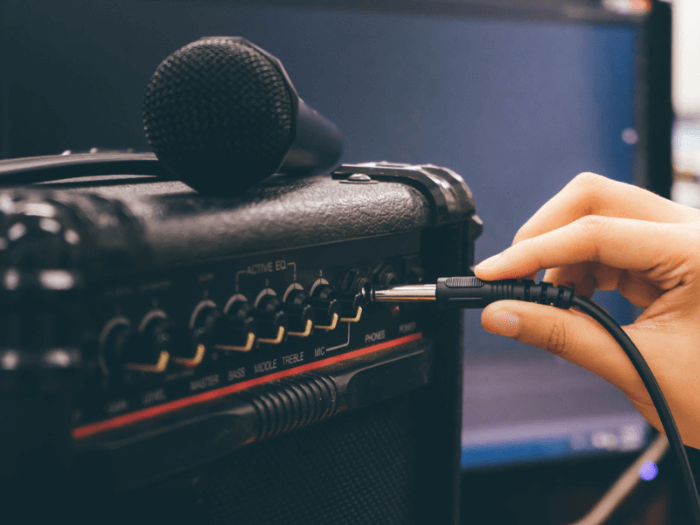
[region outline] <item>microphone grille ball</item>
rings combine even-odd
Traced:
[[[237,194],[262,179],[274,174],[294,140],[295,95],[285,76],[266,55],[240,38],[212,37],[198,40],[178,50],[163,61],[152,76],[144,98],[143,117],[146,138],[160,161],[181,180],[204,194]]]

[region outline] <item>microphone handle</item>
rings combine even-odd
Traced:
[[[290,148],[276,172],[291,174],[307,174],[321,172],[335,165],[339,159],[342,151],[342,136],[338,127],[299,99],[296,123],[296,135]]]

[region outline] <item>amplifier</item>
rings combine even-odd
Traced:
[[[467,275],[473,262],[473,245],[482,228],[470,191],[460,177],[445,168],[383,163],[343,165],[330,174],[301,178],[274,176],[236,198],[201,197],[184,184],[138,176],[92,177],[4,189],[0,194],[0,381],[2,429],[0,476],[6,506],[19,522],[61,517],[83,522],[312,523],[454,523],[458,516],[463,328],[460,314],[409,305],[382,306],[365,302],[364,288],[433,281],[440,275]]]

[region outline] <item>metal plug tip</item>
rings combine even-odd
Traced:
[[[399,286],[383,290],[372,290],[372,300],[376,302],[411,302],[436,301],[436,285],[407,285],[405,286]]]

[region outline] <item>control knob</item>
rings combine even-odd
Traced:
[[[284,310],[288,318],[288,325],[287,332],[289,336],[302,337],[307,337],[312,333],[315,319],[316,317],[314,308],[304,300],[308,297],[299,284],[293,284],[288,289],[284,297]]]
[[[253,347],[258,331],[257,323],[250,314],[252,309],[244,296],[234,296],[225,309],[225,313],[220,312],[212,301],[204,301],[196,308],[192,317],[191,326],[193,330],[193,339],[200,344],[222,350],[240,352],[249,352]]]
[[[332,297],[333,290],[327,283],[317,283],[312,289],[312,294],[305,298],[305,302],[314,308],[316,316],[316,322],[315,327],[327,331],[335,329],[340,319],[342,311],[342,307],[339,301]]]
[[[255,306],[251,311],[252,317],[257,321],[259,329],[259,335],[257,340],[261,343],[272,344],[280,344],[284,339],[288,323],[288,318],[283,308],[283,303],[271,289],[266,289],[261,292],[255,302]]]
[[[164,372],[168,364],[172,347],[172,341],[168,326],[167,318],[163,312],[155,311],[148,314],[142,322],[139,330],[135,330],[125,318],[114,319],[105,329],[101,343],[104,360],[108,365],[112,365],[122,363],[125,369],[153,373],[159,373]]]

